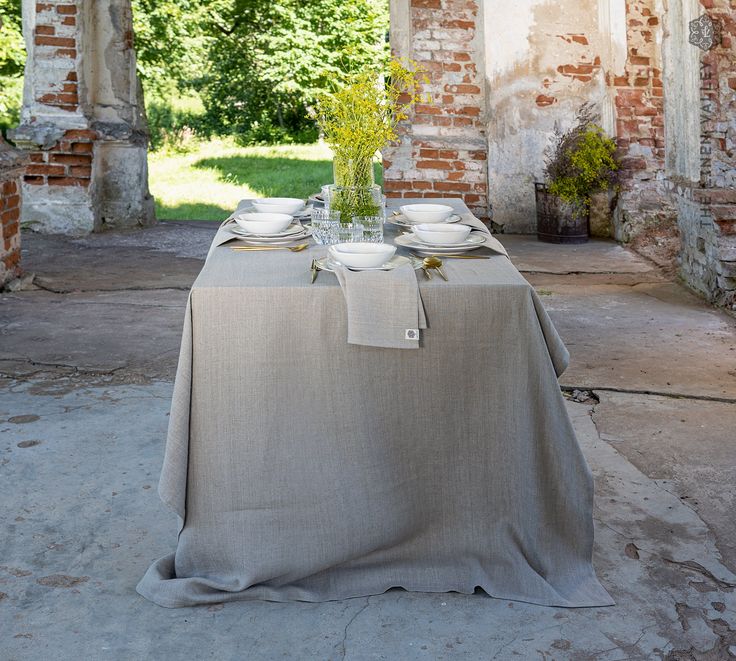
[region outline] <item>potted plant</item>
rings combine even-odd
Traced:
[[[588,241],[591,197],[595,194],[615,187],[616,175],[619,167],[615,156],[616,144],[597,123],[597,116],[591,104],[584,104],[577,113],[573,126],[564,132],[556,128],[552,141],[545,153],[545,183],[535,183],[535,190],[537,217],[537,236],[540,241],[555,243],[583,243]]]
[[[334,185],[329,187],[329,206],[341,212],[341,222],[350,223],[353,216],[362,215],[366,216],[379,214],[383,200],[380,188],[375,185],[373,159],[378,151],[398,138],[398,123],[407,118],[410,107],[421,101],[429,101],[419,90],[420,84],[428,81],[425,72],[413,62],[392,59],[389,64],[387,74],[377,71],[364,72],[354,76],[342,87],[331,93],[325,93],[318,98],[315,113],[316,120],[325,140],[333,152]]]

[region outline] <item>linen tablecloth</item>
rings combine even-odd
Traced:
[[[193,287],[187,309],[159,494],[182,520],[176,552],[154,562],[138,586],[139,593],[162,606],[173,607],[246,599],[322,601],[382,593],[393,586],[415,591],[472,593],[478,586],[491,596],[553,606],[601,606],[613,603],[596,578],[591,562],[593,489],[591,474],[576,440],[556,378],[567,366],[568,354],[534,290],[502,253],[485,260],[445,260],[449,283],[437,278],[419,282],[429,324],[417,352],[347,344],[345,302],[334,275],[323,272],[312,286],[308,272],[312,258],[326,251],[317,245],[302,253],[277,252],[235,253],[224,245],[213,248]]]

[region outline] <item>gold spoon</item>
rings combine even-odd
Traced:
[[[277,250],[288,250],[292,252],[300,252],[306,249],[309,244],[305,243],[294,246],[239,246],[231,248],[233,251],[242,252]]]
[[[448,279],[442,268],[443,263],[441,259],[431,256],[432,257],[427,257],[422,260],[423,265],[425,269],[436,269],[442,278],[446,281],[448,281]]]

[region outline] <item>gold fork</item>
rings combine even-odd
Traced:
[[[310,244],[304,243],[294,246],[240,246],[232,247],[231,250],[238,252],[251,252],[258,251],[281,250],[287,250],[293,252],[300,252],[306,249]]]

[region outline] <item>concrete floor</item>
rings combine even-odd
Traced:
[[[574,247],[547,246],[525,237],[501,237],[516,264],[537,288],[570,349],[573,363],[561,381],[566,390],[584,390],[567,403],[581,443],[597,480],[595,568],[618,605],[608,608],[571,610],[544,608],[475,595],[390,593],[381,596],[323,604],[238,603],[172,611],[159,608],[138,597],[133,588],[151,561],[175,547],[176,521],[157,499],[156,488],[187,289],[198,272],[214,230],[213,224],[164,223],[151,230],[73,240],[24,235],[24,264],[37,274],[38,289],[0,296],[0,659],[24,659],[388,659],[588,659],[619,661],[624,659],[719,660],[736,657],[736,387],[736,322],[671,282],[645,260],[607,241]]]

